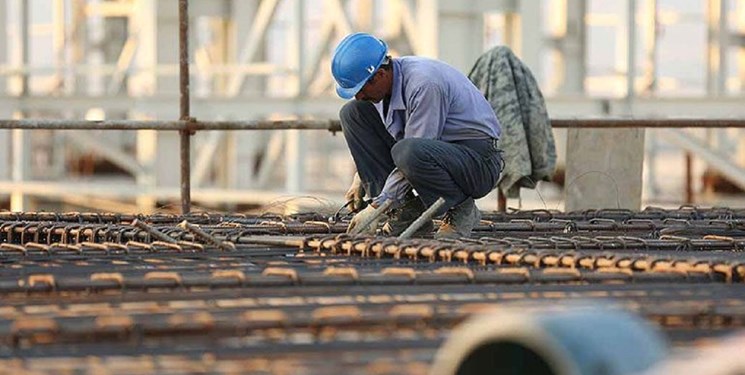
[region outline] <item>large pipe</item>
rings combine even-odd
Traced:
[[[680,351],[664,362],[638,375],[679,375],[686,374],[709,375],[737,375],[745,374],[745,358],[742,353],[745,353],[745,331],[738,334],[726,338],[704,347],[696,349],[685,349]]]
[[[530,310],[513,308],[494,311],[473,317],[455,329],[437,353],[430,375],[530,374],[535,375],[614,375],[633,374],[649,369],[664,358],[667,350],[664,339],[646,322],[631,314],[618,310],[582,307],[573,309]]]

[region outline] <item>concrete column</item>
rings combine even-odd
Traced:
[[[77,63],[87,64],[86,57],[86,50],[88,47],[88,24],[85,12],[86,4],[86,0],[71,0],[70,4],[70,23],[76,25],[73,29],[66,54],[66,67],[65,79],[69,84],[69,92],[74,95],[81,95],[87,93],[87,79],[78,74],[73,70]]]
[[[636,129],[569,129],[568,134],[567,149],[570,150],[567,155],[567,166],[565,187],[567,211],[586,209],[619,208],[638,210],[641,206],[642,180],[642,171],[644,156],[644,131]]]
[[[531,70],[539,83],[544,83],[541,59],[544,41],[543,28],[542,29],[543,22],[541,1],[533,0],[519,0],[518,9],[520,17],[519,49],[518,55],[521,59]]]
[[[566,20],[564,36],[561,43],[561,47],[563,66],[563,79],[558,91],[564,95],[575,95],[579,96],[584,94],[584,82],[586,75],[586,30],[585,19],[587,7],[587,0],[567,0],[565,4],[566,8]]]
[[[31,165],[30,160],[30,152],[31,143],[28,131],[17,129],[11,130],[12,148],[12,168],[11,175],[12,181],[16,184],[21,184],[29,178]],[[30,201],[27,195],[20,191],[15,191],[11,194],[10,207],[11,211],[24,211],[31,210]]]
[[[643,68],[643,87],[641,92],[643,96],[652,97],[656,95],[657,79],[657,55],[658,51],[657,44],[658,35],[657,28],[658,19],[657,15],[658,11],[658,0],[646,0],[644,7],[643,25],[644,35],[644,46],[645,50]],[[646,146],[647,166],[645,170],[647,184],[644,189],[645,193],[649,196],[654,197],[658,194],[659,188],[659,184],[657,180],[657,172],[656,161],[660,144],[658,137],[658,131],[653,130],[646,133],[647,141]]]
[[[179,62],[179,33],[178,0],[155,0],[156,38],[156,51],[157,63],[161,65],[177,66]],[[179,92],[179,79],[178,74],[171,74],[167,75],[159,75],[157,82],[157,90],[161,93],[169,93],[173,94]]]
[[[657,56],[658,52],[657,43],[658,36],[657,27],[658,19],[657,15],[658,11],[658,0],[647,0],[645,4],[644,21],[643,20],[645,34],[644,39],[645,54],[644,59],[644,83],[643,94],[654,95],[657,84],[656,80],[657,76]]]
[[[233,55],[231,61],[238,61],[247,39],[250,35],[251,30],[258,14],[262,0],[232,0],[231,6],[231,10],[233,29],[235,34],[233,43],[234,47]],[[248,93],[262,95],[266,93],[267,78],[264,76],[246,76],[242,87],[237,94]],[[257,47],[254,55],[255,59],[259,61],[266,57],[265,48],[265,42],[260,42]],[[275,10],[274,18],[280,13]],[[286,46],[277,46],[274,48],[286,48]],[[268,32],[265,37],[269,36]],[[272,29],[270,24],[269,29]]]
[[[737,74],[739,78],[739,84],[740,90],[745,90],[745,3],[741,2],[737,2],[735,11],[736,17],[736,27],[738,38],[736,39],[738,44],[737,61]]]
[[[422,31],[417,36],[419,43],[419,55],[432,58],[438,58],[438,27],[440,8],[438,4],[443,2],[443,0],[416,0],[416,14],[418,29]]]
[[[30,177],[30,170],[31,166],[30,159],[30,138],[27,130],[15,129],[11,131],[12,145],[12,164],[11,177],[13,182],[20,185]],[[29,63],[29,29],[30,15],[29,4],[25,1],[20,1],[16,3],[19,13],[17,20],[16,39],[16,47],[19,53],[16,57],[16,66],[28,67]],[[31,209],[29,198],[21,191],[15,191],[11,193],[10,206],[11,211],[22,211]],[[29,80],[28,73],[23,73],[15,79],[19,97],[24,97],[28,95],[29,87],[28,88]],[[22,117],[23,114],[17,113],[18,117]]]
[[[285,159],[287,164],[285,186],[288,193],[293,194],[297,194],[306,189],[305,171],[307,170],[306,157],[306,144],[307,136],[303,131],[297,130],[291,130],[286,133]],[[306,60],[303,52],[305,48],[304,28],[305,20],[305,11],[304,2],[298,0],[295,5],[292,20],[293,25],[292,30],[294,42],[292,57],[295,62],[294,67],[298,74],[296,91],[298,96],[304,95],[306,90],[306,81],[301,73]],[[366,20],[372,20],[372,2],[366,0],[359,3],[358,16],[360,23],[364,26]]]
[[[133,16],[129,20],[129,30],[139,32],[138,47],[134,57],[133,65],[135,72],[128,77],[128,90],[131,95],[148,97],[157,93],[158,77],[156,71],[158,60],[157,0],[138,0],[133,10]],[[158,132],[150,130],[137,130],[136,135],[136,158],[144,171],[135,176],[138,188],[144,190],[154,190],[157,186],[158,180],[155,173],[157,162]],[[157,202],[155,197],[146,193],[137,196],[136,201],[139,212],[151,212],[156,206]],[[147,119],[151,114],[136,112],[130,112],[128,116],[132,119]],[[169,110],[173,118],[178,118],[178,104],[174,101],[173,106]],[[172,169],[177,170],[177,158],[171,157]],[[178,155],[177,148],[172,150],[172,155]],[[173,44],[177,44],[177,40]]]
[[[565,182],[566,211],[585,209],[618,208],[637,210],[641,208],[642,176],[645,146],[645,129],[629,129],[568,129],[567,145],[567,166]],[[627,23],[626,33],[627,37],[626,49],[627,63],[627,97],[625,109],[627,115],[633,115],[633,100],[635,96],[634,82],[636,77],[635,63],[636,59],[636,0],[628,0]]]
[[[626,36],[627,34],[626,53],[627,60],[626,67],[626,72],[628,115],[633,115],[632,103],[636,95],[636,88],[635,84],[637,75],[636,63],[637,49],[636,51],[637,43],[637,17],[636,10],[637,0],[628,0]]]
[[[158,142],[158,133],[153,130],[138,130],[136,135],[137,139],[136,157],[138,162],[143,168],[143,172],[135,176],[136,181],[139,188],[144,190],[155,189],[157,185],[157,178],[154,172],[155,171]],[[152,211],[156,206],[156,199],[152,196],[148,194],[142,194],[137,197],[136,201],[138,209],[143,213]]]
[[[587,11],[587,0],[565,0],[563,1],[556,1],[553,5],[564,8],[559,10],[565,14],[565,19],[561,20],[561,24],[553,30],[553,35],[557,40],[557,44],[560,54],[560,67],[556,73],[561,75],[557,92],[563,96],[583,97],[585,91],[584,86],[586,75],[586,29],[585,18]],[[557,167],[561,170],[566,170],[567,138],[567,129],[555,129],[554,133],[556,141],[557,157]]]
[[[158,187],[180,187],[180,170],[179,166],[180,161],[178,152],[180,148],[179,136],[178,132],[157,132],[156,165],[154,171],[155,175],[153,178]],[[192,140],[192,145],[195,143]]]
[[[728,33],[727,7],[724,0],[708,0],[707,13],[707,58],[707,91],[709,95],[716,96],[720,96],[726,94],[727,62]]]
[[[8,9],[9,5],[4,1],[0,6],[0,35],[4,36],[0,40],[0,63],[8,65],[10,63],[8,38],[9,34],[9,13]],[[0,88],[2,88],[2,95],[7,95],[8,89],[8,81],[5,75],[0,75]]]
[[[745,90],[745,2],[737,2],[734,12],[735,12],[735,27],[737,38],[734,40],[737,41],[737,74],[740,91]],[[738,150],[743,150],[738,152],[737,159],[738,163],[742,166],[745,166],[745,148],[738,146]],[[741,129],[738,133],[740,140],[739,145],[741,146],[745,146],[745,130]]]
[[[464,73],[468,73],[476,60],[484,51],[483,14],[479,11],[475,11],[474,0],[464,1],[438,0],[438,12],[437,31],[438,35],[437,46],[438,58],[452,65]]]
[[[84,89],[88,95],[103,95],[106,80],[103,72],[99,69],[105,63],[105,57],[103,47],[105,36],[105,18],[98,14],[94,13],[92,14],[86,13],[85,24],[85,48],[83,54],[85,61],[91,68],[96,67],[100,67],[86,74],[84,80]],[[101,0],[93,0],[87,4],[94,5],[100,4]]]
[[[253,187],[255,183],[256,166],[260,156],[270,137],[270,132],[232,132],[227,142],[239,145],[230,156],[236,162],[230,163],[233,169],[229,172],[235,175],[235,188],[241,189]],[[256,16],[260,1],[254,0],[231,0],[231,28],[233,33],[231,43],[232,48],[229,52],[229,61],[236,61],[250,33],[252,21]],[[260,92],[264,90],[264,78],[247,77],[244,87],[249,87]],[[262,56],[260,47],[257,55]]]
[[[64,67],[67,61],[66,51],[67,49],[66,37],[68,28],[71,20],[68,16],[66,9],[66,1],[62,0],[53,0],[53,34],[54,63],[57,76],[60,85],[69,93],[69,83],[65,81]],[[59,88],[54,91],[59,94],[64,93]]]
[[[133,15],[129,20],[129,28],[130,32],[136,32],[140,35],[137,41],[138,47],[134,57],[133,66],[135,73],[128,76],[128,90],[131,95],[138,96],[147,96],[152,95],[156,92],[157,80],[156,66],[158,59],[158,42],[157,13],[156,0],[138,0],[135,4],[133,11]],[[178,108],[174,105],[174,113],[178,114]],[[172,44],[178,44],[176,39]]]
[[[177,67],[179,62],[179,33],[178,0],[152,0],[154,5],[155,33],[155,63],[160,66]],[[156,159],[155,166],[153,170],[155,183],[159,187],[180,187],[179,151],[180,145],[178,132],[159,132],[157,136]],[[179,79],[178,74],[172,75],[159,74],[156,78],[156,90],[155,94],[173,96],[173,119],[178,118],[178,107]]]
[[[0,130],[0,180],[6,180],[10,178],[10,170],[9,172],[11,146],[10,141],[10,130]],[[0,64],[8,64],[9,60],[7,37],[8,23],[8,4],[2,3],[0,6],[0,30],[6,31],[1,34],[3,36],[0,40]],[[8,89],[8,82],[4,75],[0,75],[0,83],[1,93],[3,96],[7,95]],[[0,117],[5,118],[9,118],[13,114],[8,111],[8,108],[0,107]]]
[[[285,187],[288,193],[293,194],[299,193],[305,189],[305,178],[304,173],[306,164],[305,161],[305,149],[307,146],[304,142],[307,135],[301,134],[302,130],[288,130],[285,135],[285,158],[287,165]]]

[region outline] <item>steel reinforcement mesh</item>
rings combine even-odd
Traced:
[[[529,310],[573,301],[584,304],[614,305],[639,313],[662,330],[674,346],[696,346],[745,326],[745,209],[683,207],[673,210],[597,210],[577,212],[532,211],[509,213],[486,213],[471,238],[454,241],[356,236],[345,234],[348,217],[326,217],[312,212],[290,216],[194,214],[190,215],[123,215],[88,213],[0,212],[0,373],[148,374],[175,373],[322,374],[425,374],[436,351],[451,330],[472,314],[508,304]]]

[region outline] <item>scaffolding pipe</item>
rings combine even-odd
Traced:
[[[180,121],[185,122],[191,122],[190,111],[189,58],[189,50],[188,35],[189,25],[188,0],[179,0],[179,47],[180,101]],[[181,192],[182,213],[186,214],[190,212],[191,199],[190,190],[190,177],[191,173],[190,162],[190,138],[193,132],[185,128],[180,130],[180,134]]]
[[[745,119],[710,119],[684,118],[637,119],[631,118],[604,118],[602,119],[557,119],[551,120],[552,127],[555,128],[661,128],[741,128],[745,127]]]
[[[78,120],[24,119],[22,120],[0,120],[0,129],[29,129],[34,130],[43,129],[66,130],[147,130],[170,131],[187,131],[192,132],[196,131],[223,130],[282,130],[293,129],[341,131],[340,121],[331,120],[303,120],[297,121],[293,120],[283,121],[258,120],[238,121],[198,121],[191,119],[187,121],[181,120],[154,120],[150,121],[134,120],[108,120],[98,121]]]
[[[0,129],[17,129],[38,130],[42,129],[63,130],[138,130],[183,131],[191,132],[198,131],[276,130],[298,129],[303,130],[326,130],[332,132],[341,132],[341,126],[339,120],[253,120],[229,121],[165,120],[153,120],[149,121],[135,120],[108,120],[98,121],[76,120],[28,119],[19,120],[0,120]],[[550,121],[553,128],[745,128],[745,119],[706,119],[684,118],[646,119],[631,119],[604,118],[600,119],[554,119]]]

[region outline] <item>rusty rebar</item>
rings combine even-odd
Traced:
[[[177,243],[178,241],[171,237],[166,235],[149,225],[137,219],[136,219],[130,224],[133,226],[143,230],[156,239],[164,242],[173,243]]]
[[[350,234],[358,234],[362,232],[366,229],[391,207],[393,203],[393,200],[388,200],[375,210],[373,214],[366,220],[360,223],[357,227],[353,228]]]
[[[225,241],[218,239],[200,228],[198,225],[191,224],[186,219],[178,225],[183,229],[188,231],[205,241],[210,243],[218,247],[223,250],[230,251],[236,250],[235,244],[229,241]]]
[[[424,225],[425,225],[427,221],[431,221],[433,217],[437,212],[445,203],[444,198],[440,197],[437,201],[420,215],[404,232],[400,234],[398,238],[399,240],[406,239],[410,237],[418,230]]]

